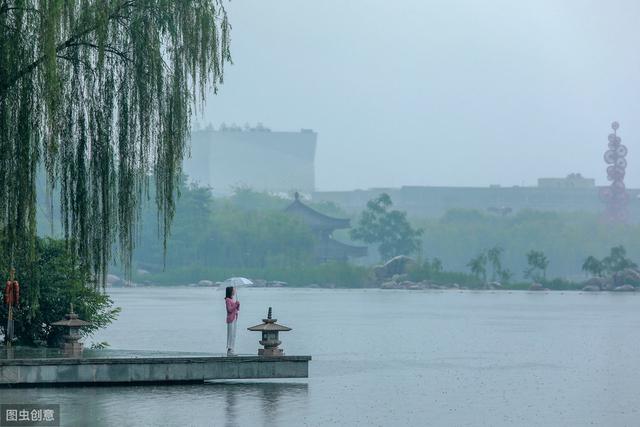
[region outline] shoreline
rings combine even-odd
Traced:
[[[294,285],[280,286],[247,286],[242,289],[299,289],[322,290],[377,290],[390,291],[394,290],[405,291],[433,291],[488,292],[513,291],[538,293],[551,292],[572,292],[595,293],[640,293],[638,288],[614,290],[616,289],[585,289],[585,286],[578,284],[574,287],[561,289],[544,287],[532,289],[530,284],[525,284],[503,285],[500,287],[492,287],[480,286],[476,287],[468,286],[454,286],[440,285],[424,287],[420,286],[398,286],[394,287],[374,286],[352,287],[336,286],[328,285],[302,285],[298,286]],[[224,288],[217,286],[202,286],[198,285],[174,283],[162,284],[157,283],[155,284],[136,284],[133,286],[106,286],[105,290],[122,289],[157,288],[175,288],[208,289],[222,290]]]

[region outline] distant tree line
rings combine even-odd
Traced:
[[[512,273],[514,281],[529,278],[534,275],[582,279],[583,264],[589,255],[599,260],[606,258],[609,248],[623,245],[628,253],[628,258],[635,259],[640,258],[640,224],[612,225],[601,222],[597,215],[588,213],[571,213],[522,211],[510,216],[498,216],[474,210],[453,209],[439,219],[411,218],[413,226],[423,230],[421,237],[421,251],[424,257],[438,257],[449,271],[470,271],[470,259],[475,265],[473,274],[490,278],[494,271],[498,277],[498,270],[491,268],[493,264],[488,258],[487,248],[500,248],[500,269]]]
[[[339,237],[367,243],[374,252],[378,250],[381,262],[400,254],[413,256],[419,261],[413,276],[446,278],[448,274],[459,274],[459,281],[513,283],[524,280],[543,281],[549,276],[582,279],[581,269],[595,276],[605,274],[624,265],[634,265],[620,248],[607,255],[602,253],[602,247],[629,247],[629,253],[640,255],[640,227],[636,225],[613,227],[600,223],[595,215],[523,211],[511,217],[501,217],[470,210],[452,210],[438,220],[410,219],[404,212],[393,209],[393,202],[388,195],[382,194],[369,202],[361,214],[353,219],[353,229]],[[317,265],[313,260],[314,237],[305,224],[283,212],[290,200],[239,187],[231,197],[214,199],[208,189],[190,185],[185,180],[182,184],[172,232],[167,242],[168,256],[163,260],[161,243],[157,239],[157,216],[151,208],[143,210],[143,230],[134,258],[137,267],[157,273],[164,271],[166,277],[183,272],[187,281],[216,271],[216,277],[243,272],[280,278],[287,276],[310,283],[317,279],[334,281],[349,286],[349,280],[365,283],[365,269],[350,263],[339,266]],[[336,204],[307,202],[315,209],[332,216],[343,217],[348,216]]]
[[[235,196],[225,199],[214,199],[209,189],[183,183],[172,232],[167,241],[167,258],[163,258],[161,243],[157,238],[157,216],[151,207],[144,210],[142,237],[133,257],[137,266],[154,271],[193,267],[256,268],[277,267],[286,268],[310,262],[313,251],[313,236],[305,224],[283,212],[286,200],[251,191],[247,189],[239,189]]]

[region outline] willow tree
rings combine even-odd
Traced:
[[[230,61],[229,44],[230,27],[222,0],[0,0],[0,192],[0,230],[6,243],[2,248],[4,258],[28,257],[36,234],[36,176],[39,170],[46,172],[48,190],[59,193],[63,233],[75,255],[103,281],[109,262],[119,249],[125,265],[129,266],[137,232],[141,205],[151,181],[156,186],[155,199],[165,244],[174,210],[176,191],[187,146],[192,110],[202,105],[206,92],[222,84],[224,64]]]

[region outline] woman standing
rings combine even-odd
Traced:
[[[233,299],[236,295],[236,289],[230,286],[226,288],[225,302],[227,313],[226,321],[227,325],[227,356],[231,356],[235,355],[234,351],[236,334],[237,319],[240,306],[240,302]]]

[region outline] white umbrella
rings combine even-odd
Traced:
[[[242,277],[233,277],[225,280],[223,283],[226,286],[231,286],[236,287],[253,285],[252,281],[246,278]]]

